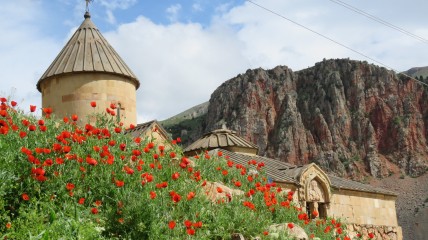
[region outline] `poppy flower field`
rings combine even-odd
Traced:
[[[105,114],[95,114],[96,102],[90,103],[94,110],[91,123],[83,124],[77,122],[86,120],[80,116],[74,115],[58,118],[50,108],[42,109],[33,105],[21,109],[16,102],[1,97],[0,115],[0,239],[231,239],[233,234],[241,233],[247,240],[256,237],[264,239],[288,239],[286,232],[280,234],[269,232],[269,225],[283,223],[290,229],[300,225],[310,238],[329,239],[350,239],[346,234],[346,225],[335,219],[309,219],[306,213],[292,203],[293,192],[282,189],[274,183],[268,183],[263,164],[252,160],[245,166],[234,163],[232,159],[220,153],[214,156],[205,153],[191,158],[184,157],[179,139],[157,146],[152,138],[133,138],[124,131],[134,126],[122,126],[112,115],[113,110],[107,109]],[[224,194],[224,190],[219,184],[214,189],[214,194],[223,194],[216,199],[209,198],[205,186],[218,182],[231,189],[240,190],[243,194]]]

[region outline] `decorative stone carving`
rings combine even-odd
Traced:
[[[299,179],[300,185],[302,186],[299,190],[299,200],[302,202],[319,202],[326,203],[330,202],[330,195],[331,197],[330,186],[331,186],[330,181],[328,177],[316,164],[311,164],[305,168],[301,173]]]
[[[320,187],[318,183],[315,179],[312,179],[309,184],[308,195],[307,201],[314,202],[325,202],[325,196],[324,192]]]

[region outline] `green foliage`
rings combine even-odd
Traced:
[[[262,163],[251,162],[244,166],[238,165],[226,157],[203,154],[190,160],[183,156],[181,148],[173,143],[167,143],[163,146],[155,146],[151,139],[132,138],[124,133],[124,129],[110,117],[98,114],[92,117],[98,121],[81,127],[74,121],[59,121],[53,116],[37,117],[2,103],[0,113],[0,234],[1,239],[75,239],[230,239],[233,233],[241,233],[248,237],[270,238],[263,234],[271,224],[292,222],[303,227],[307,232],[323,239],[334,239],[345,234],[336,232],[344,226],[335,227],[327,221],[312,221],[298,208],[289,201],[294,193],[285,191],[267,182]],[[208,198],[204,186],[214,182],[222,183],[226,186],[241,190],[245,194],[221,195],[215,199]],[[249,171],[258,169],[259,175],[248,175]],[[326,225],[333,229],[325,232]],[[217,189],[217,193],[224,191]]]

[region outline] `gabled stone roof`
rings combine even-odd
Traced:
[[[250,149],[254,151],[256,155],[258,151],[258,147],[254,144],[241,137],[237,136],[235,131],[233,131],[226,129],[219,129],[208,133],[203,136],[184,149],[184,153],[196,151],[211,150],[217,148],[222,148],[222,149],[230,147],[235,147],[245,149]]]
[[[88,11],[85,15],[85,19],[62,50],[39,80],[37,84],[37,88],[40,92],[41,90],[40,86],[41,82],[52,77],[65,74],[78,73],[86,73],[90,72],[107,73],[123,76],[131,80],[135,85],[138,90],[140,84],[136,76],[113,48],[102,35],[93,22],[91,20]]]
[[[298,185],[300,181],[300,177],[303,172],[314,163],[308,164],[298,166],[283,162],[278,160],[265,157],[257,156],[250,156],[243,154],[231,152],[224,149],[217,149],[210,151],[209,154],[217,154],[219,151],[223,151],[223,156],[229,156],[233,162],[241,164],[245,166],[249,161],[253,159],[259,162],[264,162],[266,174],[270,177],[276,182],[280,182],[291,183]],[[350,180],[338,177],[328,174],[328,179],[329,177],[331,183],[331,187],[339,190],[344,189],[349,190],[358,191],[388,195],[397,196],[397,194],[391,191]]]
[[[397,196],[397,194],[391,191],[381,188],[376,187],[358,182],[346,179],[331,175],[327,175],[330,179],[333,188],[340,190],[340,189],[353,190],[361,191],[366,192],[376,193],[388,195]]]
[[[127,129],[125,132],[125,134],[129,134],[133,137],[138,137],[144,135],[148,132],[146,131],[152,131],[153,128],[156,128],[165,138],[165,140],[171,140],[167,132],[157,121],[158,120],[153,120],[151,121],[139,124],[133,128],[131,129]]]
[[[250,160],[255,160],[258,162],[265,162],[265,170],[268,176],[272,178],[273,181],[278,182],[282,182],[289,183],[298,184],[298,181],[291,177],[287,175],[282,173],[281,169],[286,169],[294,166],[293,165],[273,159],[260,156],[252,156],[233,152],[218,148],[207,152],[211,155],[216,155],[220,150],[223,154],[223,156],[228,156],[233,163],[240,164],[246,166]]]

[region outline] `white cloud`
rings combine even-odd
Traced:
[[[170,6],[166,9],[166,13],[168,14],[168,19],[172,22],[176,22],[178,21],[179,13],[182,8],[183,7],[179,4],[175,4]]]
[[[210,23],[202,25],[197,23],[178,23],[181,5],[173,5],[167,10],[172,22],[166,25],[158,24],[142,16],[130,23],[119,25],[116,30],[103,34],[114,47],[139,78],[141,86],[137,93],[139,122],[156,118],[162,120],[197,104],[209,100],[210,94],[223,82],[250,68],[272,68],[278,65],[287,65],[296,71],[313,65],[324,58],[347,58],[365,60],[365,58],[245,1],[240,7],[227,4],[217,7]],[[401,71],[411,67],[428,65],[426,54],[428,50],[427,45],[326,1],[323,5],[317,0],[300,1],[296,0],[263,0],[258,2],[271,9],[310,28]],[[4,66],[0,72],[1,86],[0,95],[7,95],[15,91],[18,100],[25,99],[25,106],[36,103],[40,106],[41,96],[35,88],[35,84],[68,39],[57,43],[47,36],[42,36],[38,31],[42,27],[38,20],[47,13],[41,7],[40,1],[30,0],[6,1],[0,9],[0,31],[5,33],[0,40],[0,66]],[[369,4],[365,1],[358,2],[362,8],[385,19],[391,19],[409,31],[428,38],[428,28],[418,20],[425,16],[426,2],[418,0],[419,8],[415,8],[411,15],[399,14],[404,4],[397,0],[380,0]],[[136,1],[104,1],[100,2],[112,13],[110,20],[115,21],[114,10],[132,6]],[[388,11],[379,11],[387,1],[393,1],[391,6],[398,6]],[[81,11],[79,11],[79,23],[81,20]]]
[[[105,33],[106,37],[133,70],[140,80],[141,86],[137,93],[139,122],[155,118],[161,120],[195,105],[208,100],[211,93],[225,80],[232,77],[241,69],[247,69],[248,65],[241,54],[241,43],[234,38],[230,30],[225,26],[205,29],[199,24],[187,24],[177,23],[164,26],[155,24],[144,17],[140,17],[135,22],[123,25],[115,32]]]
[[[42,36],[40,32],[40,24],[43,18],[42,6],[40,1],[24,0],[2,2],[0,10],[0,16],[2,16],[2,21],[0,21],[0,32],[4,33],[0,39],[0,66],[2,66],[0,73],[0,80],[1,84],[0,95],[5,96],[10,96],[19,102],[21,106],[24,110],[28,110],[28,106],[31,104],[41,105],[41,96],[36,89],[36,84],[43,72],[49,65],[59,51],[61,46],[47,36]]]

